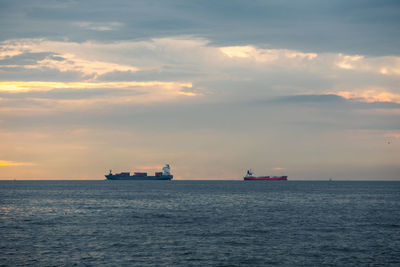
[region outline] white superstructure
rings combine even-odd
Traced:
[[[162,173],[162,175],[170,175],[170,168],[169,164],[166,164],[164,168],[163,166]]]

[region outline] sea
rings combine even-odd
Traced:
[[[177,181],[0,181],[0,266],[317,266],[400,266],[400,182],[392,181]]]

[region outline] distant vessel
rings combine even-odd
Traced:
[[[256,177],[251,170],[248,170],[246,175],[242,178],[245,180],[287,180],[287,176],[260,176]]]
[[[162,172],[155,172],[155,176],[148,176],[146,172],[136,172],[135,171],[133,175],[130,175],[130,172],[123,172],[115,174],[112,174],[112,173],[111,169],[109,174],[104,176],[109,180],[172,180],[173,176],[170,172],[170,168],[169,164],[166,164],[164,168],[163,166]]]

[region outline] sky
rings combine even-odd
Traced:
[[[336,179],[341,180],[400,180],[400,1],[342,0],[331,1],[311,0],[290,1],[182,0],[52,1],[48,0],[26,1],[0,0],[0,179],[103,179],[108,170],[157,172],[168,162],[175,179],[219,179],[240,180],[250,167],[256,175],[288,175],[290,180]]]

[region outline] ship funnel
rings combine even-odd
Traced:
[[[163,166],[162,173],[163,171],[163,175],[170,175],[170,168],[169,164],[166,164],[164,168]]]

